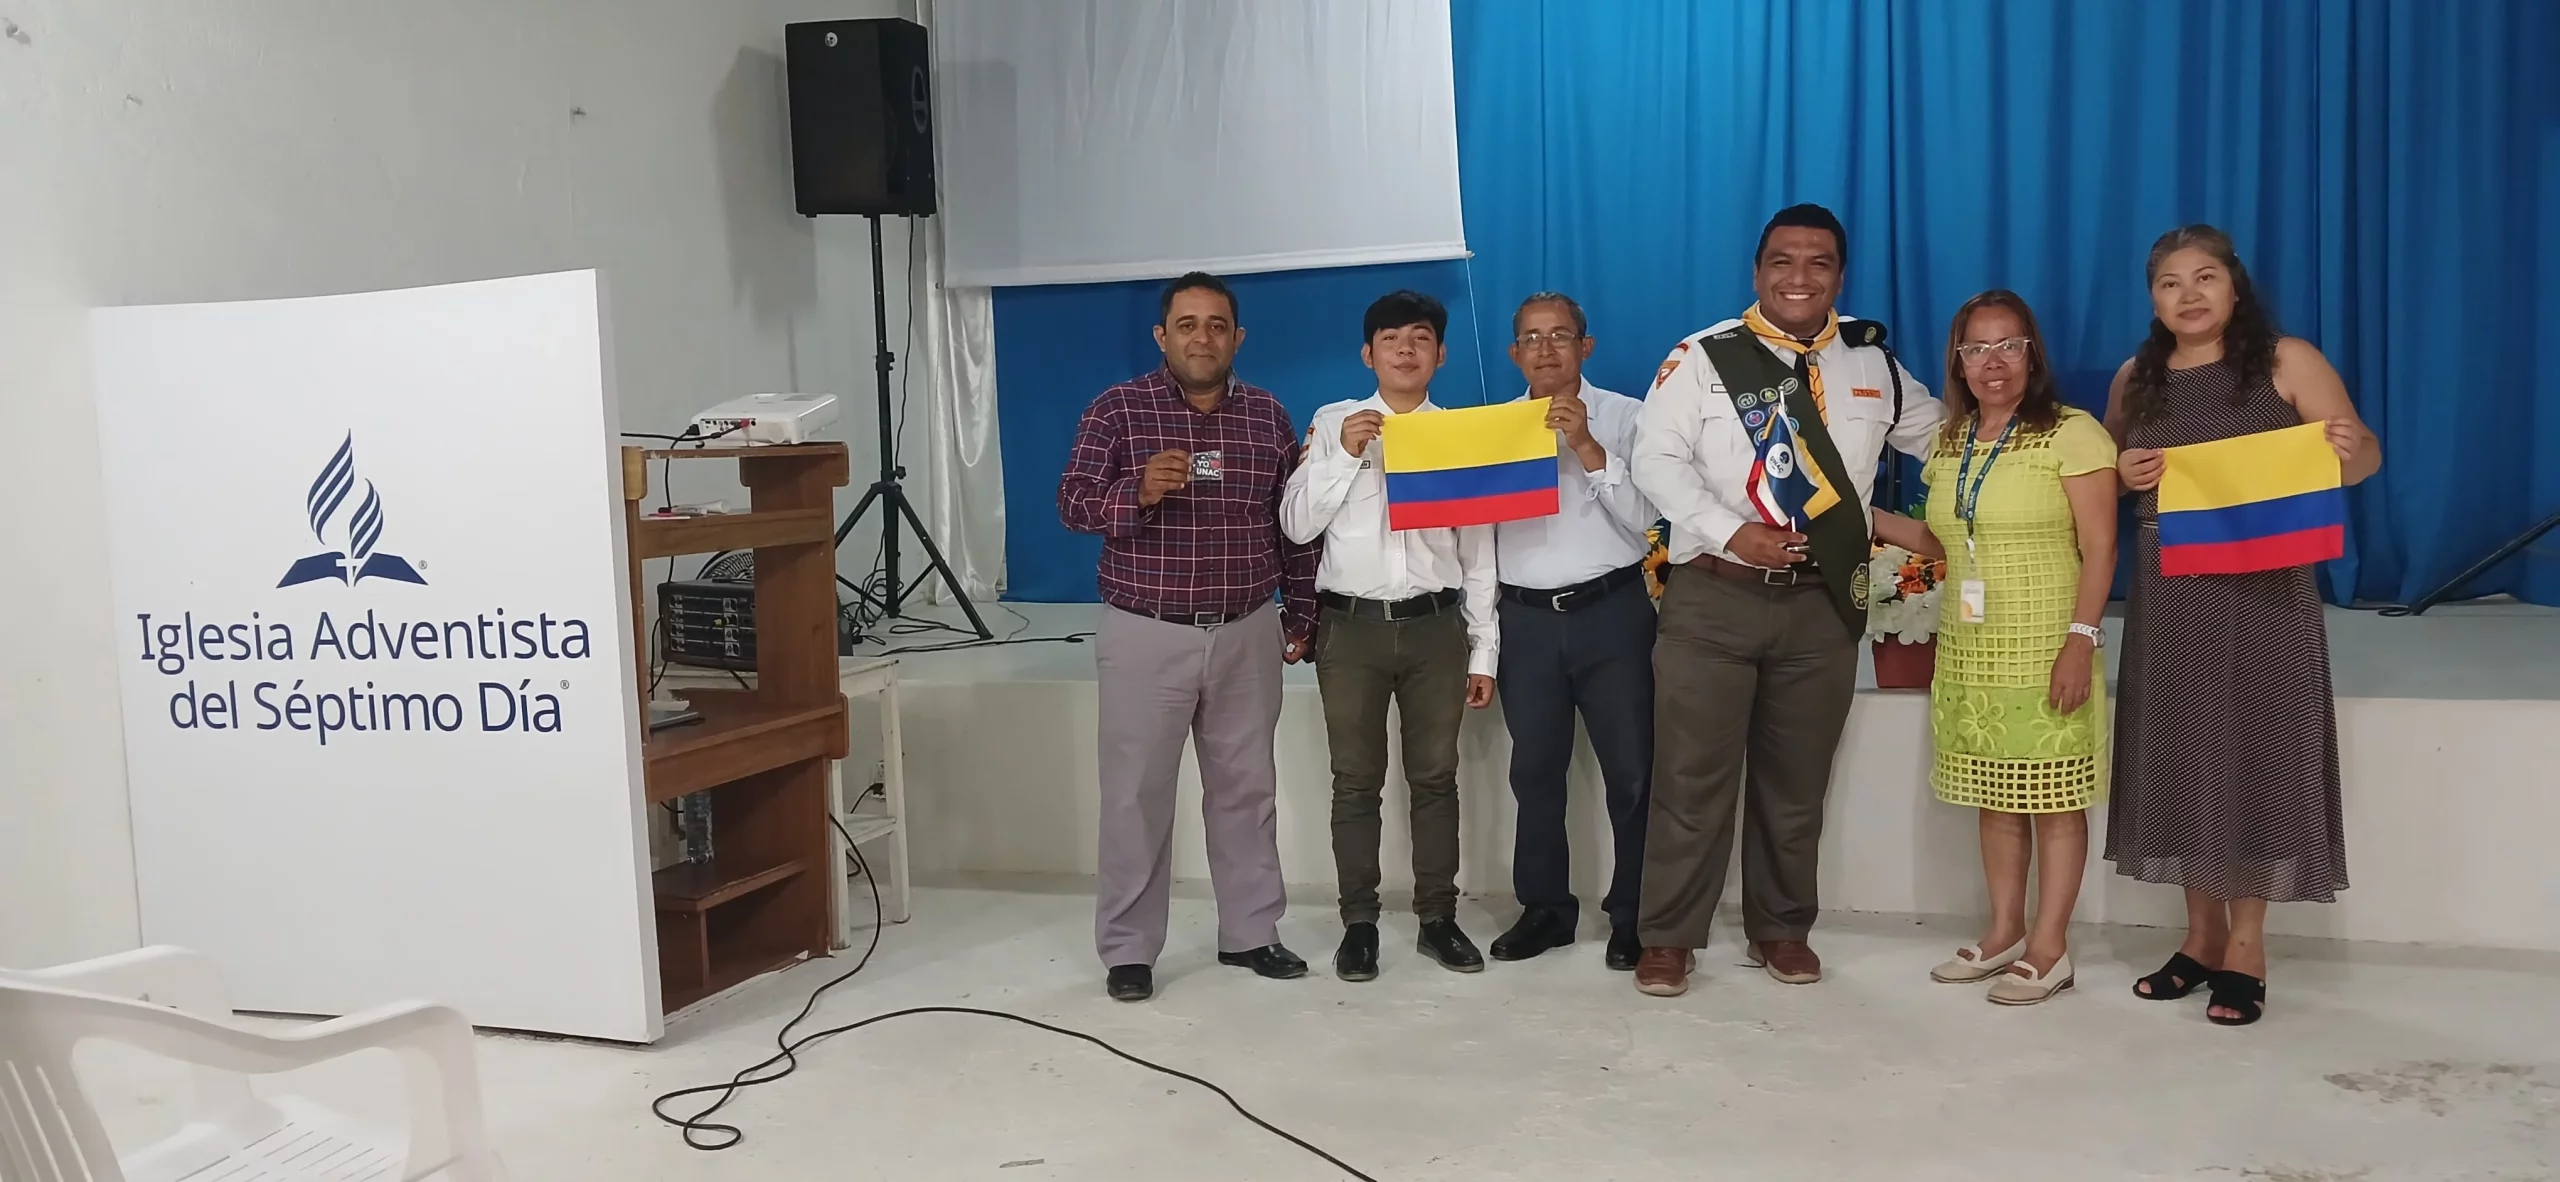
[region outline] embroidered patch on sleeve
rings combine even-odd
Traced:
[[[1672,355],[1659,367],[1653,388],[1659,389],[1679,366],[1681,355],[1689,349],[1689,342],[1683,341],[1676,345]]]

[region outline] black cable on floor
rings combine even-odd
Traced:
[[[926,619],[912,619],[890,626],[883,630],[886,635],[903,636],[937,632],[950,632],[967,638],[958,641],[913,643],[873,650],[858,650],[857,655],[883,656],[913,653],[933,653],[1018,645],[1053,643],[1082,644],[1096,635],[1090,631],[1060,635],[1024,636],[1031,626],[1030,619],[1001,600],[993,602],[992,607],[1012,616],[1019,625],[1002,637],[981,638],[966,629],[941,621]]]
[[[860,650],[856,655],[875,656],[956,651],[1031,644],[1052,643],[1080,644],[1088,641],[1095,633],[1080,632],[1058,636],[1012,637],[909,645],[873,650]]]
[[[738,1126],[706,1120],[748,1088],[782,1080],[797,1070],[797,1052],[820,1040],[895,1019],[928,1014],[955,1014],[1000,1019],[1089,1043],[1127,1062],[1203,1088],[1222,1099],[1248,1122],[1323,1160],[1359,1182],[1380,1182],[1326,1151],[1252,1113],[1223,1088],[1207,1080],[1133,1055],[1093,1035],[1002,1011],[952,1006],[924,1006],[892,1011],[790,1040],[790,1031],[810,1016],[821,996],[861,972],[877,949],[885,918],[879,883],[840,821],[830,818],[870,890],[875,917],[871,940],[854,967],[814,989],[799,1012],[776,1033],[777,1053],[737,1073],[727,1083],[690,1087],[663,1094],[651,1102],[653,1114],[664,1123],[682,1129],[687,1147],[704,1151],[728,1150],[744,1140]],[[685,1097],[716,1094],[717,1098],[690,1118],[670,1115],[664,1106]],[[697,1139],[704,1134],[716,1136],[715,1140]]]

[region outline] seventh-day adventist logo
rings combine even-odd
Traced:
[[[294,562],[277,586],[282,587],[334,579],[350,585],[372,577],[422,585],[426,580],[403,558],[377,549],[384,522],[381,496],[369,480],[363,498],[346,518],[341,533],[343,549],[314,554]],[[306,499],[307,518],[316,540],[328,546],[329,531],[356,484],[351,431],[310,487]]]

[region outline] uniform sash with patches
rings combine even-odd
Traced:
[[[1828,430],[1824,415],[1798,371],[1775,358],[1748,328],[1738,327],[1704,337],[1701,342],[1734,404],[1756,453],[1749,491],[1766,524],[1805,534],[1811,561],[1852,635],[1864,635],[1867,612],[1867,563],[1872,553],[1868,526],[1860,506],[1840,492],[1854,487]]]

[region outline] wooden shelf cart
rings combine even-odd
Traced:
[[[703,791],[710,795],[714,855],[709,862],[673,865],[652,875],[664,1010],[670,1014],[798,959],[828,954],[837,921],[829,769],[847,753],[847,704],[838,686],[833,491],[849,482],[849,460],[841,443],[747,448],[622,449],[636,688],[644,721],[652,681],[645,570],[652,560],[736,550],[754,551],[757,668],[751,689],[687,691],[703,721],[646,734],[643,743],[645,798],[652,806]],[[747,513],[680,519],[651,519],[643,513],[652,462],[698,462],[733,461],[751,500]]]
[[[881,891],[881,917],[892,923],[906,924],[911,916],[911,883],[898,662],[892,655],[841,657],[838,668],[840,689],[853,711],[852,725],[859,725],[864,702],[871,702],[877,725],[879,792],[874,795],[860,779],[847,780],[865,766],[862,736],[849,736],[850,758],[833,764],[831,795],[847,844],[865,849],[865,866],[874,876],[872,888]],[[868,925],[874,917],[851,875],[851,857],[839,850],[831,871],[838,886],[836,950],[855,946],[857,924]],[[661,686],[687,699],[705,690],[734,686],[754,675],[670,663],[660,674]]]

